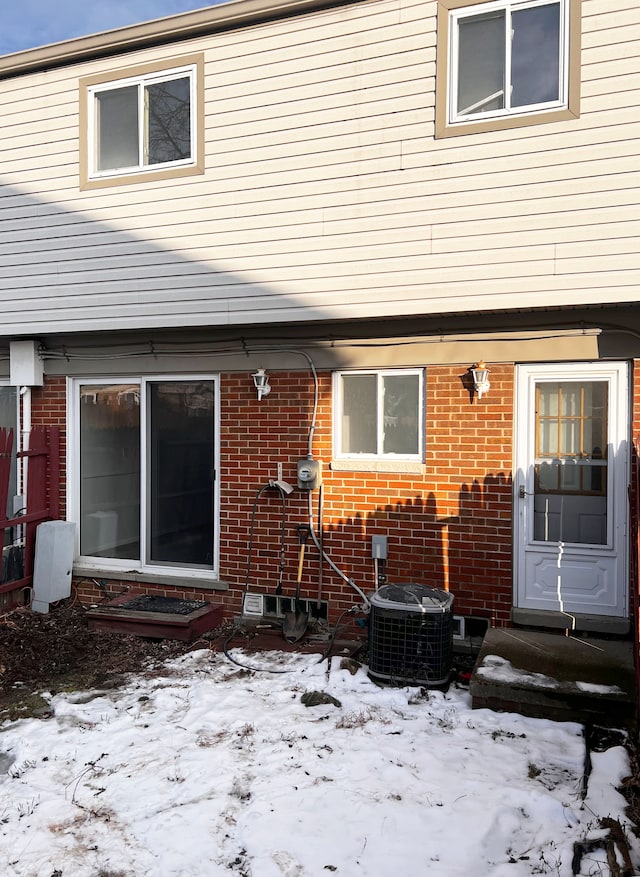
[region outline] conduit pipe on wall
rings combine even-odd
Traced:
[[[318,488],[318,539],[322,553],[324,544],[323,533],[323,484],[321,482]],[[317,608],[320,608],[323,588],[323,559],[321,555],[318,571]]]
[[[369,611],[370,601],[363,591],[357,586],[353,579],[348,577],[332,560],[325,551],[319,540],[313,524],[313,499],[311,491],[309,491],[308,501],[309,523],[309,528],[312,539],[316,548],[320,554],[321,558],[325,560],[334,572],[361,597],[365,611]]]
[[[29,438],[32,426],[32,409],[31,388],[28,386],[22,386],[19,390],[18,415],[18,450],[21,452],[28,450]],[[27,500],[26,496],[28,473],[28,457],[20,457],[19,472],[19,482],[18,491],[24,498],[25,504]]]

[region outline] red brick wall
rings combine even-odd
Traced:
[[[336,565],[366,593],[374,587],[371,536],[386,535],[388,542],[387,576],[390,583],[411,581],[452,589],[455,613],[484,616],[497,626],[508,624],[512,598],[512,471],[514,372],[513,364],[491,365],[491,390],[482,400],[469,396],[465,366],[429,366],[427,370],[426,407],[426,467],[423,475],[331,471],[331,375],[321,372],[318,420],[313,443],[314,456],[323,460],[322,522],[325,549]],[[257,490],[277,475],[278,462],[282,462],[284,479],[295,485],[297,460],[305,456],[313,405],[312,374],[301,371],[289,373],[271,372],[272,393],[259,403],[247,372],[222,375],[219,482],[221,494],[220,547],[220,577],[231,585],[229,592],[221,595],[229,614],[240,609],[247,569],[251,513]],[[266,490],[257,504],[249,586],[252,591],[274,593],[278,580],[281,515],[281,500],[276,490]],[[315,598],[320,587],[323,599],[329,600],[331,619],[360,600],[357,594],[325,564],[321,584],[317,550],[309,543],[303,571],[302,595]],[[64,509],[65,421],[65,378],[49,378],[43,390],[33,390],[33,423],[61,426],[62,456],[61,502]],[[296,525],[307,524],[307,495],[297,491],[287,498],[286,559],[283,594],[294,594],[298,553]],[[135,590],[201,599],[203,592],[149,584]],[[640,387],[634,384],[632,437],[640,433]],[[94,600],[103,593],[88,580],[77,584],[82,599]],[[319,493],[312,493],[314,519],[317,527]],[[111,591],[132,585],[115,580],[107,582]],[[637,583],[634,575],[631,588],[633,608],[635,614]]]
[[[459,367],[429,367],[427,373],[426,475],[330,471],[331,447],[330,375],[321,375],[321,405],[313,452],[324,459],[323,514],[325,549],[335,563],[366,592],[374,588],[371,536],[386,535],[388,542],[387,576],[390,582],[413,581],[439,587],[449,586],[454,595],[454,611],[485,616],[498,626],[508,622],[511,604],[511,486],[513,365],[491,367],[491,392],[480,401],[471,398],[462,381],[466,370]],[[246,444],[237,448],[246,465],[234,463],[222,478],[233,494],[233,481],[246,509],[256,487],[275,471],[278,459],[292,461],[284,472],[286,480],[295,481],[294,460],[306,453],[306,431],[300,427],[308,424],[312,389],[310,378],[272,375],[273,393],[259,405],[247,387],[246,374],[227,379],[223,384],[223,439],[234,434],[238,422]],[[261,524],[270,527],[270,538],[264,539],[265,550],[250,581],[261,589],[275,586],[279,506],[277,494],[270,494],[261,502]],[[322,590],[336,613],[358,601],[357,595],[329,569],[324,569]],[[288,567],[289,590],[294,587],[296,546],[293,526],[306,520],[306,502],[298,494],[287,501],[290,512]],[[234,564],[222,565],[223,578],[243,577],[246,529],[235,520],[227,524],[235,537],[230,547],[237,558]],[[317,593],[318,567],[315,550],[306,566],[304,595]],[[274,408],[276,419],[287,424],[284,444],[270,431]],[[224,389],[230,381],[236,389],[236,409]],[[245,484],[244,468],[254,475],[249,490]]]
[[[66,380],[64,377],[47,378],[44,388],[33,388],[32,393],[32,426],[54,426],[59,428],[60,440],[60,479],[59,490],[60,514],[63,519],[66,513],[66,495],[65,491],[66,469]],[[54,484],[50,488],[54,490]]]
[[[384,534],[388,541],[387,577],[390,582],[414,581],[437,587],[450,587],[455,596],[454,611],[485,616],[498,626],[508,622],[511,599],[511,469],[513,366],[492,366],[490,393],[480,401],[464,389],[465,369],[460,367],[429,367],[427,375],[426,475],[331,471],[331,375],[321,372],[318,417],[313,444],[314,456],[323,460],[323,510],[318,509],[319,492],[312,493],[315,524],[322,512],[324,548],[336,565],[366,593],[375,586],[370,537]],[[310,372],[271,373],[272,393],[260,403],[246,372],[222,375],[219,484],[221,493],[220,576],[232,586],[224,598],[230,612],[239,610],[247,572],[251,515],[258,488],[277,476],[278,462],[282,463],[284,479],[295,485],[297,460],[306,455],[313,405],[313,382]],[[282,500],[275,490],[266,490],[257,502],[249,589],[273,594],[278,582]],[[329,601],[331,619],[360,600],[359,595],[325,564],[321,582],[317,551],[309,541],[303,571],[302,594],[312,598],[320,594]],[[295,590],[299,544],[295,527],[308,524],[308,494],[297,492],[287,498],[286,559],[283,594],[292,594]],[[33,424],[65,425],[65,380],[54,377],[33,394]],[[135,585],[136,589],[192,598],[203,595],[195,590]],[[90,581],[78,582],[78,592],[82,599],[95,599],[103,593]],[[107,587],[112,591],[131,585],[110,579]]]
[[[442,533],[449,548],[441,557],[437,551],[433,562],[442,564],[455,600],[454,611],[489,617],[495,626],[508,623],[512,599],[512,465],[514,370],[512,365],[492,365],[490,374],[491,390],[480,400],[460,391],[461,368],[432,367],[427,370],[427,469],[425,489],[436,513],[436,519],[428,528],[434,541]],[[451,522],[443,533],[440,522],[449,516]]]

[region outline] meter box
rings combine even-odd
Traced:
[[[300,490],[314,490],[321,484],[322,478],[322,466],[321,461],[309,458],[305,458],[297,462],[297,485]]]

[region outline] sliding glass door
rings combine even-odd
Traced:
[[[117,565],[130,561],[142,566],[180,567],[213,571],[215,555],[215,487],[217,400],[215,377],[166,378],[162,377],[102,382],[95,381],[75,382],[77,454],[77,505],[80,528],[80,556],[87,558],[102,558]]]

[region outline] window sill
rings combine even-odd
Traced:
[[[380,460],[352,460],[340,460],[332,460],[330,467],[332,471],[363,472],[376,472],[383,473],[424,475],[425,471],[425,464],[420,462],[406,461]]]
[[[442,119],[442,113],[440,113],[436,123],[435,139],[504,130],[523,127],[578,119],[580,114],[567,107],[555,109],[544,110],[529,114],[513,114],[491,119],[484,119],[475,121],[447,122]]]
[[[157,182],[204,174],[204,169],[201,164],[195,163],[190,165],[171,168],[163,168],[158,170],[146,169],[129,173],[115,174],[111,176],[95,177],[82,176],[80,184],[80,191],[139,183]]]
[[[131,570],[124,571],[113,569],[86,567],[74,565],[73,572],[73,578],[100,579],[137,582],[143,584],[169,585],[175,587],[212,591],[227,591],[230,585],[226,582],[208,577],[188,576],[181,575],[178,571],[174,574],[161,573],[155,574],[151,571]]]

